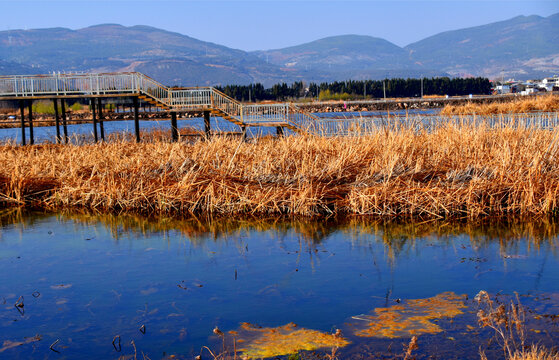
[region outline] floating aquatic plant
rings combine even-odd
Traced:
[[[407,337],[423,334],[433,334],[443,331],[440,327],[431,320],[447,317],[451,318],[463,313],[465,295],[458,295],[452,292],[445,292],[430,298],[408,300],[400,304],[385,308],[375,308],[375,315],[354,317],[360,320],[366,320],[367,324],[365,328],[357,331],[355,335],[365,337],[384,337],[388,338]]]
[[[247,323],[242,323],[239,332],[240,336],[237,342],[240,346],[239,350],[242,352],[242,358],[250,359],[259,358],[264,358],[292,354],[301,350],[314,350],[322,348],[338,348],[348,345],[349,341],[344,338],[339,331],[334,334],[302,328],[293,323],[273,328],[263,328]]]

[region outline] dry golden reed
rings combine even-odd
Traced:
[[[559,199],[559,130],[518,129],[463,125],[448,125],[429,132],[417,132],[403,129],[382,131],[357,137],[334,137],[290,136],[278,139],[268,138],[247,142],[237,139],[216,137],[208,141],[173,143],[154,141],[139,144],[126,140],[78,146],[49,144],[26,147],[11,145],[0,146],[0,201],[3,207],[24,205],[49,209],[80,208],[102,211],[123,211],[171,215],[195,213],[232,214],[293,214],[307,216],[339,214],[364,214],[386,216],[408,215],[430,217],[503,215],[507,214],[540,215],[557,212]]]
[[[559,360],[559,354],[557,351],[549,350],[542,346],[533,345],[527,350],[516,351],[510,359],[511,360]]]
[[[468,115],[472,114],[483,115],[504,114],[515,113],[525,113],[537,111],[550,112],[559,111],[559,96],[557,95],[550,94],[534,97],[520,98],[510,102],[499,103],[497,102],[493,102],[485,104],[471,103],[467,103],[463,105],[446,105],[441,111],[441,115]]]

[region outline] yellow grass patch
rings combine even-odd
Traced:
[[[467,103],[463,105],[446,105],[441,111],[441,115],[468,115],[472,114],[485,115],[499,114],[518,113],[524,113],[536,111],[550,112],[559,111],[559,95],[542,95],[542,96],[523,98],[519,98],[513,101],[501,103],[495,102],[485,104],[471,103]]]

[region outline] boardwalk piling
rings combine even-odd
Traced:
[[[96,112],[96,100],[97,99],[93,98],[91,100],[91,106],[92,116],[93,126],[94,142],[97,143],[98,141],[97,123]]]
[[[105,139],[104,132],[103,113],[102,99],[100,98],[98,98],[98,102],[97,111],[99,122],[99,127],[101,140],[104,141]]]
[[[173,111],[172,113],[171,111],[171,123],[172,141],[174,142],[178,141],[179,138],[177,120],[177,113]]]
[[[134,122],[135,128],[136,142],[140,142],[141,140],[140,135],[139,118],[138,109],[139,111],[138,97],[134,96],[136,97],[133,97],[134,113]]]
[[[210,121],[210,112],[208,111],[204,111],[204,125],[205,135],[207,139],[209,139],[211,130]]]
[[[56,138],[57,145],[58,144],[61,142],[60,127],[60,121],[58,109],[58,101],[55,97],[55,99],[53,99],[53,104],[55,115]]]
[[[102,105],[112,99],[110,113],[114,112],[112,106],[116,106],[118,114],[121,108],[130,109],[130,115],[108,115],[108,119],[130,118],[133,111],[136,142],[141,140],[139,117],[139,105],[145,112],[153,110],[152,102],[157,106],[154,111],[174,112],[177,120],[183,112],[203,113],[204,129],[204,138],[209,139],[212,134],[210,114],[237,125],[250,126],[275,126],[279,123],[271,123],[281,109],[292,109],[285,104],[257,104],[244,107],[242,103],[231,98],[214,88],[207,87],[185,90],[168,87],[151,80],[145,80],[144,76],[138,73],[113,73],[111,74],[74,74],[70,76],[57,74],[24,77],[20,78],[14,77],[14,82],[6,82],[7,87],[2,89],[0,96],[1,100],[23,101],[23,107],[28,106],[26,101],[42,99],[53,101],[55,110],[61,117],[55,115],[57,143],[69,143],[68,122],[81,122],[81,113],[73,116],[70,109],[66,110],[67,104],[64,100],[66,96],[71,101],[89,101],[91,106],[94,135],[97,141],[104,140],[104,121]],[[299,127],[310,122],[318,122],[318,118],[302,110],[294,109],[297,113],[295,120],[289,127],[304,132],[305,129]],[[37,119],[33,124],[50,122]],[[59,126],[63,126],[63,141]],[[176,141],[178,129],[178,124],[174,136]],[[21,141],[30,143],[27,137]],[[60,109],[58,103],[59,98],[61,103]],[[282,135],[286,129],[282,129]],[[22,129],[22,134],[26,131]]]
[[[243,142],[247,140],[247,127],[245,126],[241,126],[242,132],[242,140]]]
[[[29,100],[28,105],[28,113],[29,127],[30,145],[33,145],[34,143],[33,121],[32,106],[33,100]]]
[[[277,126],[276,129],[276,134],[278,137],[282,137],[284,134],[284,132],[283,127],[279,126]]]
[[[63,127],[64,139],[64,143],[67,144],[68,142],[68,138],[67,121],[66,112],[65,103],[64,99],[61,99],[61,107],[62,119]]]
[[[24,147],[26,144],[25,125],[24,109],[25,105],[23,100],[21,100],[19,101],[21,116],[21,131],[22,139],[21,143]]]

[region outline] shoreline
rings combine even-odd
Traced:
[[[451,98],[447,99],[443,97],[408,98],[380,100],[352,100],[344,101],[338,100],[313,102],[293,102],[296,106],[309,113],[346,113],[406,111],[431,110],[465,106],[482,107],[491,104],[503,104],[535,100],[549,96],[554,96],[555,93],[520,97],[511,95],[495,96],[480,96]],[[20,113],[18,109],[7,110],[3,109],[0,115],[0,128],[20,128]],[[88,109],[71,112],[67,112],[68,119],[67,124],[92,123],[91,113]],[[139,111],[139,120],[170,120],[170,111],[151,111],[143,107],[143,111]],[[133,120],[133,112],[129,111],[116,112],[112,110],[106,110],[103,115],[102,121],[114,121]],[[55,126],[54,114],[34,113],[34,127],[40,127]],[[177,111],[178,119],[203,118],[203,112]],[[9,120],[10,115],[16,119]],[[265,104],[268,102],[262,102],[258,104]]]

